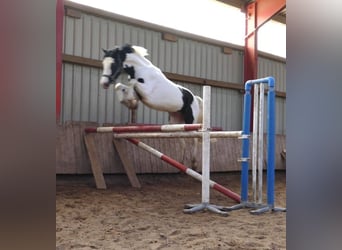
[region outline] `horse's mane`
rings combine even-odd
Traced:
[[[143,57],[148,56],[147,49],[144,48],[140,46],[137,46],[133,45],[132,47],[134,50],[134,52]]]

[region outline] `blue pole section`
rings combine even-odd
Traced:
[[[267,160],[268,164],[267,169],[267,203],[273,210],[274,206],[274,196],[275,174],[275,122],[275,85],[273,77],[268,77],[269,81],[268,82],[269,87],[268,94],[268,126],[267,149],[267,153],[268,151]]]
[[[245,85],[244,103],[243,120],[242,134],[245,136],[242,140],[242,153],[241,174],[241,203],[246,203],[248,200],[248,175],[249,165],[248,161],[249,155],[249,146],[250,124],[251,102],[251,93],[250,93],[252,85],[251,85],[248,80]]]

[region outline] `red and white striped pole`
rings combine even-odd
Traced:
[[[164,154],[150,146],[136,139],[131,138],[127,138],[126,140],[143,149],[149,152],[155,156],[159,158],[165,162],[176,168],[190,176],[202,182],[202,175],[193,170],[189,168],[177,161]],[[230,198],[239,203],[241,202],[240,196],[232,191],[215,182],[209,179],[209,183],[210,187],[218,191],[224,195]]]

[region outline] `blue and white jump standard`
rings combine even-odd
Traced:
[[[251,214],[260,214],[269,211],[286,211],[286,208],[278,208],[274,206],[275,165],[275,81],[273,77],[268,77],[254,80],[250,80],[245,83],[244,106],[243,116],[242,141],[241,174],[241,203],[227,208],[228,211],[244,208],[256,208],[250,211]],[[267,117],[267,204],[262,204],[262,191],[263,137],[263,119],[264,108],[263,104],[264,88],[264,84],[268,84]],[[250,127],[251,105],[251,90],[254,85],[254,101],[253,136],[253,173],[253,192],[254,202],[248,202],[248,181],[249,167]],[[258,164],[259,178],[259,190],[258,188],[259,199],[257,203],[256,199],[256,164]],[[258,103],[258,92],[260,96]]]

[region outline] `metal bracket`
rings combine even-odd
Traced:
[[[246,162],[250,160],[250,158],[248,157],[241,157],[243,158],[238,158],[237,161],[240,162]]]
[[[248,134],[244,134],[240,136],[239,135],[238,139],[247,139],[251,136]]]

